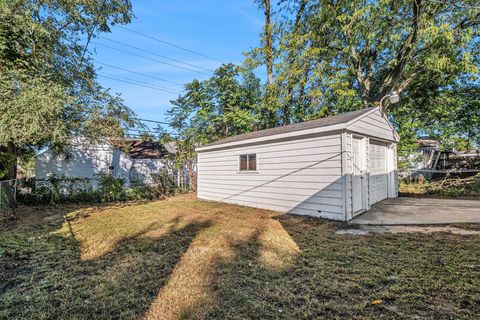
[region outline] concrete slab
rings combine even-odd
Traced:
[[[354,224],[379,225],[428,225],[441,224],[464,223],[480,223],[480,200],[435,199],[429,198],[412,198],[400,197],[398,198],[385,200],[372,206],[371,210],[351,220],[349,223]]]
[[[359,235],[382,234],[389,233],[393,234],[404,233],[416,233],[429,234],[433,233],[442,232],[450,233],[460,235],[480,235],[480,230],[467,230],[459,228],[448,226],[408,226],[403,225],[401,226],[397,225],[393,226],[384,225],[380,226],[366,225],[362,225],[358,226],[355,226],[355,228],[349,229],[340,229],[334,232],[335,234],[348,235]]]

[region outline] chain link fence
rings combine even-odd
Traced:
[[[432,180],[453,179],[462,179],[472,177],[480,174],[480,169],[398,169],[398,175],[400,179],[409,180],[423,179],[424,178]]]
[[[0,213],[15,209],[19,204],[34,205],[40,205],[65,202],[90,203],[102,201],[102,197],[100,187],[100,179],[76,178],[63,178],[53,177],[50,179],[19,179],[0,181]],[[126,194],[125,199],[129,200],[129,194],[136,200],[146,197],[151,198],[162,193],[170,194],[172,189],[182,192],[186,192],[190,190],[190,180],[187,173],[181,172],[172,172],[167,174],[168,178],[163,178],[158,174],[151,184],[141,182],[128,184],[123,186],[123,192],[121,191],[122,187],[120,182],[119,192]]]

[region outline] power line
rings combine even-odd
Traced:
[[[213,70],[196,65],[172,58],[161,55],[155,52],[144,49],[119,41],[110,39],[106,37],[102,36],[98,36],[98,37],[111,42],[127,47],[143,52],[160,57],[161,58],[169,60],[186,65],[192,67],[204,70],[210,72],[214,72]]]
[[[137,118],[133,118],[140,121],[155,123],[161,124],[165,124],[170,125],[170,123],[166,122],[159,121],[146,119]]]
[[[145,131],[135,130],[139,133],[134,133],[128,132],[129,135],[140,135],[144,134],[155,135],[161,136],[168,135],[174,137],[178,137],[178,134],[166,132],[161,132]]]
[[[165,90],[173,93],[180,94],[180,92],[175,91],[175,89],[170,88],[161,86],[147,82],[145,82],[140,80],[134,79],[127,77],[109,73],[107,72],[102,71],[100,74],[101,75],[105,75],[110,77],[119,78],[129,81],[138,83],[146,85],[151,87],[155,87],[159,89]]]
[[[159,131],[150,130],[136,129],[129,129],[129,131],[133,131],[141,133],[147,133],[163,135],[166,134],[172,135],[176,135],[176,133],[165,132]]]
[[[102,74],[99,76],[113,80],[130,84],[155,90],[159,91],[164,92],[175,94],[180,94],[177,92],[171,91],[158,88],[153,86],[140,84],[132,81],[123,80],[105,75]]]
[[[172,43],[164,40],[159,39],[155,37],[139,32],[125,27],[120,25],[116,25],[119,27],[132,33],[134,33],[153,40],[185,51],[200,56],[222,63],[224,63],[224,62],[218,59],[201,53],[196,51],[192,50],[186,48]]]
[[[139,54],[134,53],[129,51],[117,48],[103,44],[95,42],[95,45],[106,47],[120,52],[139,57],[156,62],[165,64],[171,66],[181,69],[189,71],[207,75],[211,75],[204,72],[187,68],[170,63],[162,61],[149,57]]]
[[[142,73],[119,67],[97,61],[98,64],[113,68],[139,75],[150,78],[155,79],[160,81],[174,84],[179,86],[183,86],[183,84],[160,78],[155,76],[149,75]]]

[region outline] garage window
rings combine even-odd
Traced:
[[[239,170],[242,171],[256,171],[257,169],[256,158],[256,154],[245,154],[238,157],[240,157],[239,162]]]

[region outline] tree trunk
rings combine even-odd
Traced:
[[[265,36],[265,43],[264,48],[266,60],[267,72],[267,81],[270,86],[273,82],[273,32],[271,24],[271,11],[270,0],[264,0],[265,12],[264,10],[265,18],[265,24],[264,28]]]
[[[0,179],[5,180],[16,179],[17,171],[17,157],[16,146],[11,142],[9,142],[6,147],[0,146],[0,154],[4,154],[0,159],[0,170],[6,174]]]
[[[286,125],[290,123],[290,111],[293,106],[293,93],[296,79],[290,75],[288,80],[287,87],[287,92],[286,101],[284,105],[283,111],[284,115],[283,114],[284,119],[283,124]],[[295,36],[298,32],[301,21],[301,19],[307,3],[307,0],[302,0],[299,8],[296,15],[295,23],[293,33],[294,31]],[[292,68],[295,61],[295,53],[296,51],[291,44],[289,47],[288,62],[287,73]]]
[[[266,110],[267,124],[267,128],[275,126],[276,122],[275,115],[275,105],[274,101],[275,101],[273,89],[273,30],[271,24],[271,9],[270,0],[262,0],[264,7],[265,22],[264,29],[264,49],[265,60],[267,71],[267,83],[265,104]]]

